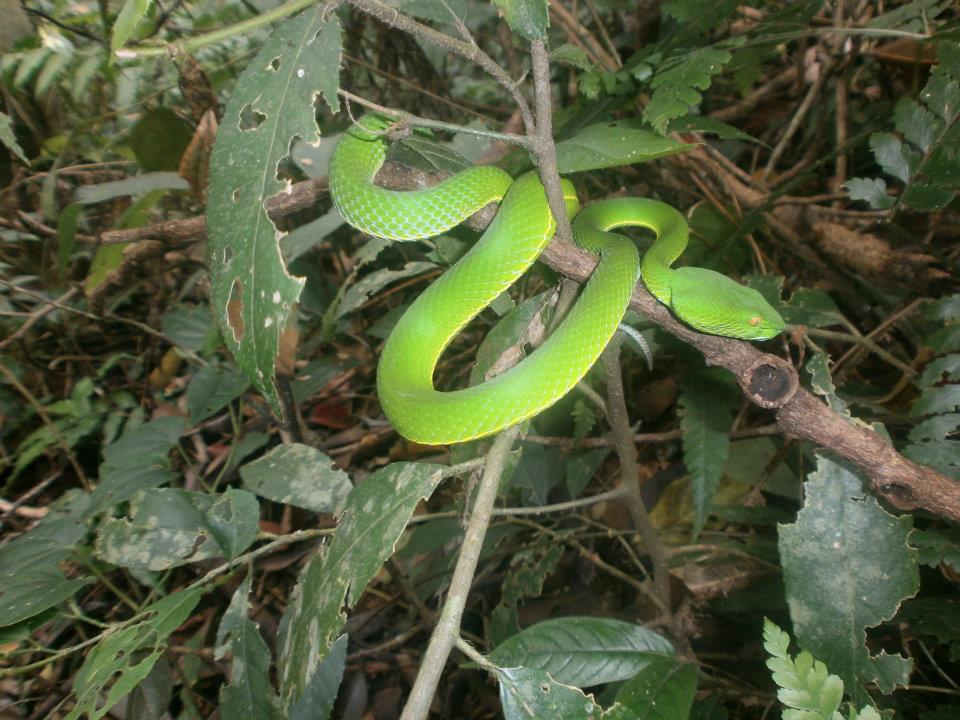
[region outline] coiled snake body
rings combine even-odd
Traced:
[[[427,189],[402,192],[385,190],[374,185],[374,177],[385,160],[388,118],[368,113],[343,135],[330,160],[329,179],[333,201],[347,223],[371,235],[396,240],[416,240],[437,236],[453,227],[490,202],[500,201],[499,212],[473,248],[417,298],[392,331],[380,357],[377,378],[378,395],[387,416],[403,436],[423,444],[445,444],[485,437],[537,414],[564,396],[589,370],[618,328],[638,279],[683,322],[702,332],[752,340],[770,339],[784,328],[783,320],[758,292],[703,267],[670,268],[687,244],[688,228],[683,216],[669,205],[648,199],[618,198],[596,202],[575,215],[573,226],[577,243],[601,259],[563,322],[538,349],[506,372],[478,385],[450,392],[435,391],[432,376],[441,354],[458,332],[530,267],[550,241],[556,228],[542,185],[534,172],[514,180],[501,169],[490,166],[470,167]],[[641,261],[632,241],[609,230],[628,225],[649,227],[658,237]],[[577,213],[579,205],[571,183],[563,181],[568,213]]]

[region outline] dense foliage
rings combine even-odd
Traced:
[[[791,2],[556,0],[357,0],[315,2],[5,2],[0,64],[0,479],[0,715],[5,718],[385,718],[412,717],[631,720],[960,718],[960,532],[960,368],[960,202],[960,17],[950,0]],[[795,367],[818,409],[850,430],[815,444],[783,410],[758,408],[724,367],[705,367],[700,344],[631,309],[624,321],[631,326],[573,392],[512,436],[445,447],[416,445],[397,435],[376,402],[376,361],[384,340],[417,293],[466,253],[490,218],[482,217],[428,242],[394,244],[345,226],[328,197],[327,162],[340,132],[372,106],[398,119],[385,185],[410,190],[477,162],[573,178],[582,203],[620,194],[656,197],[685,212],[693,234],[681,263],[713,268],[758,289],[788,321],[788,333],[760,348]],[[578,274],[550,255],[471,323],[445,353],[435,381],[443,390],[476,383],[541,341],[569,305]],[[892,483],[856,449],[878,433],[909,461],[917,485]],[[472,551],[480,560],[475,573],[456,564]],[[497,505],[483,516],[484,488]]]

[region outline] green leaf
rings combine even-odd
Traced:
[[[915,416],[960,412],[960,384],[947,384],[942,386],[931,387],[924,390],[911,409],[911,414]]]
[[[948,70],[954,79],[960,80],[960,46],[952,42],[939,42],[937,45],[937,55],[939,64]]]
[[[212,325],[212,320],[209,307],[202,305],[193,306],[185,305],[180,305],[166,312],[161,319],[161,328],[164,334],[173,342],[180,347],[196,353],[204,350],[210,341],[211,331],[216,332]]]
[[[810,377],[811,389],[826,400],[828,405],[835,411],[847,417],[852,417],[846,402],[838,396],[836,388],[833,382],[829,367],[829,358],[824,352],[814,352],[806,363],[805,369]]]
[[[535,41],[541,41],[546,40],[549,21],[547,6],[547,0],[492,0],[512,30],[528,40]]]
[[[375,472],[351,491],[327,553],[315,555],[305,568],[281,622],[280,633],[279,673],[282,704],[285,711],[305,692],[345,621],[342,607],[353,607],[366,586],[393,551],[396,543],[419,501],[428,497],[445,474],[442,466],[419,463],[393,463]]]
[[[960,292],[937,300],[928,304],[924,309],[924,317],[932,322],[939,321],[945,323],[960,321]]]
[[[951,414],[937,415],[929,418],[918,424],[912,428],[908,436],[911,442],[918,443],[925,441],[936,440],[943,440],[950,434],[955,432],[960,425],[960,414],[952,413]]]
[[[600,123],[588,126],[569,138],[556,144],[558,166],[561,173],[571,173],[594,169],[648,162],[654,159],[682,152],[692,146],[636,128],[634,123],[625,121]]]
[[[5,147],[16,155],[25,164],[29,166],[30,163],[16,138],[13,128],[12,120],[8,114],[0,111],[0,141]]]
[[[579,47],[569,43],[564,43],[550,52],[550,62],[560,62],[568,64],[588,72],[593,70],[594,66],[584,50]]]
[[[269,680],[270,654],[256,624],[248,616],[250,609],[248,600],[253,576],[249,572],[243,583],[237,588],[226,611],[222,616],[217,632],[215,660],[222,660],[228,651],[232,657],[230,682],[222,686],[220,692],[220,712],[224,717],[254,720],[279,720],[278,697]]]
[[[802,288],[793,292],[790,299],[783,307],[783,314],[788,323],[802,325],[810,327],[825,327],[844,323],[844,317],[832,297],[823,290],[817,289]]]
[[[898,137],[890,133],[881,132],[872,134],[870,138],[870,147],[873,152],[878,163],[884,171],[906,183],[918,166],[920,159],[919,154],[904,145]]]
[[[175,475],[170,469],[168,455],[185,428],[185,422],[182,417],[161,417],[128,430],[118,439],[104,449],[104,461],[99,467],[100,477],[99,483],[91,495],[85,516],[89,517],[115,504],[127,501],[141,490],[157,487],[173,479]]]
[[[729,375],[721,369],[688,368],[682,378],[679,402],[680,424],[683,435],[684,462],[691,478],[694,508],[694,535],[698,535],[705,522],[725,464],[729,454],[729,433],[739,401],[739,394],[734,392],[729,382]]]
[[[145,113],[131,128],[128,138],[128,142],[141,168],[146,172],[165,171],[177,173],[181,159],[193,136],[193,129],[172,110],[167,107],[159,107]]]
[[[516,606],[523,599],[541,595],[546,578],[554,571],[563,554],[562,545],[558,543],[545,548],[541,546],[519,550],[510,559],[509,569],[502,584],[500,602],[492,613],[490,634],[492,642],[498,643],[517,633],[520,629],[516,621]]]
[[[656,656],[651,663],[621,687],[616,696],[616,703],[605,716],[605,720],[686,720],[689,716],[697,686],[697,670],[695,665],[679,661],[674,657]]]
[[[351,490],[352,484],[346,473],[336,467],[330,458],[316,449],[304,444],[292,443],[276,447],[261,458],[241,467],[240,474],[246,488],[275,502],[296,506],[318,513],[339,513]]]
[[[523,301],[509,310],[488,332],[479,346],[469,380],[470,385],[476,385],[484,381],[488,372],[499,362],[507,362],[516,361],[523,357],[531,329],[538,325],[542,329],[544,320],[537,315],[543,313],[553,291],[544,291]]]
[[[95,204],[120,197],[137,196],[160,190],[165,191],[172,191],[176,190],[185,191],[189,190],[189,184],[175,172],[162,171],[145,173],[128,178],[92,185],[80,185],[75,192],[75,201],[82,204]]]
[[[251,384],[245,375],[232,369],[221,369],[206,365],[195,374],[188,385],[186,395],[190,425],[196,425],[210,417],[243,394]]]
[[[495,673],[500,683],[500,697],[505,720],[543,720],[547,718],[555,718],[565,720],[601,720],[604,711],[592,698],[576,688],[556,682],[543,670],[521,667],[496,669]]]
[[[85,527],[72,519],[46,519],[32,530],[0,546],[0,571],[2,578],[0,585],[0,627],[10,626],[39,614],[73,596],[78,589],[92,581],[89,577],[67,579],[59,566],[72,552],[74,547],[86,533]]]
[[[925,343],[934,350],[939,353],[947,353],[960,350],[960,323],[952,323],[934,332],[926,338]]]
[[[138,570],[161,571],[190,562],[194,562],[218,556],[221,552],[207,525],[206,516],[214,501],[212,495],[171,488],[155,488],[142,491],[130,500],[129,518],[109,518],[100,526],[94,552],[99,558],[118,566]]]
[[[719,73],[733,57],[729,52],[712,47],[707,47],[693,51],[678,62],[664,69],[659,70],[650,83],[653,93],[650,100],[644,110],[644,119],[648,122],[660,133],[665,133],[669,121],[687,114],[692,107],[699,104],[702,98],[702,92],[710,87],[713,76]]]
[[[318,86],[330,108],[336,110],[340,60],[340,26],[336,15],[324,5],[317,5],[279,25],[235,84],[212,152],[207,219],[213,308],[225,341],[240,367],[278,414],[282,410],[273,380],[281,333],[305,282],[288,274],[281,257],[277,229],[265,213],[264,202],[287,185],[276,177],[278,164],[287,155],[294,136],[312,143],[317,137],[314,101]]]
[[[403,13],[413,15],[437,22],[450,22],[455,18],[466,19],[467,14],[464,0],[387,0],[387,4]]]
[[[886,194],[886,184],[881,178],[851,178],[842,185],[848,191],[852,200],[863,200],[867,202],[875,209],[887,209],[893,206],[896,201],[895,198]]]
[[[121,699],[131,691],[148,675],[165,648],[164,644],[171,633],[185,621],[199,601],[203,591],[200,586],[175,592],[148,606],[137,616],[138,620],[108,634],[90,651],[80,669],[74,677],[73,690],[76,696],[76,704],[64,720],[79,720],[85,713],[88,720],[100,720]],[[145,657],[141,653],[142,649],[151,651]]]
[[[778,699],[789,708],[812,714],[808,720],[832,720],[843,698],[844,684],[838,676],[829,674],[826,666],[806,652],[800,653],[795,660],[789,654],[789,635],[766,618],[764,624],[764,647],[771,656],[766,663],[778,688]]]
[[[936,66],[932,72],[929,81],[921,93],[920,96],[927,106],[949,126],[954,122],[960,112],[960,84],[954,80],[943,66]]]
[[[565,477],[567,489],[571,497],[578,497],[582,491],[593,478],[610,452],[612,448],[598,448],[574,453],[567,459]],[[596,419],[591,413],[590,417]]]
[[[289,720],[327,720],[331,713],[346,666],[347,635],[341,635],[334,644],[315,672],[303,694],[292,706],[289,713]]]
[[[339,318],[359,308],[369,300],[371,296],[393,282],[425,273],[436,268],[435,264],[423,261],[413,261],[405,264],[403,268],[396,270],[384,268],[376,270],[361,279],[344,292],[335,312],[335,317]]]
[[[779,526],[779,545],[790,612],[798,642],[840,676],[857,705],[869,700],[862,687],[865,682],[876,682],[881,691],[889,694],[897,684],[907,685],[913,661],[894,655],[871,655],[865,643],[865,629],[893,617],[902,601],[917,592],[919,580],[916,551],[908,545],[911,517],[892,517],[863,489],[860,479],[840,464],[820,455],[817,470],[809,475],[805,487],[806,501],[794,524]]]
[[[690,114],[669,121],[666,132],[697,132],[714,136],[724,140],[740,140],[763,144],[760,140],[733,126],[711,117],[697,114]]]
[[[208,529],[225,557],[232,560],[238,556],[254,542],[259,529],[260,504],[252,493],[240,489],[231,487],[216,499],[207,512],[205,520]]]
[[[904,135],[907,140],[926,152],[937,134],[942,131],[943,123],[939,120],[928,110],[912,99],[902,98],[896,106],[894,114],[896,128]]]
[[[952,188],[946,188],[923,182],[914,182],[905,189],[902,198],[905,203],[914,209],[923,212],[930,212],[944,207],[950,203],[956,191]]]
[[[125,45],[136,26],[144,17],[152,4],[151,0],[125,0],[114,24],[111,40],[111,50],[115,52]]]
[[[173,671],[170,664],[165,657],[160,657],[146,676],[129,695],[127,710],[127,716],[133,720],[161,720],[164,716],[171,700],[173,687]]]
[[[489,656],[490,660],[500,666],[522,666],[544,670],[559,682],[579,687],[588,687],[632,677],[660,656],[674,656],[674,650],[670,642],[656,633],[640,626],[613,619],[594,617],[565,617],[538,623],[520,632],[499,645]]]

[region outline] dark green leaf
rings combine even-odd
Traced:
[[[587,617],[564,617],[539,623],[526,629],[502,643],[488,656],[491,661],[501,666],[521,666],[545,670],[559,682],[580,687],[588,687],[631,677],[661,656],[674,656],[673,646],[660,635],[640,626],[609,618]]]
[[[919,580],[916,553],[908,544],[911,522],[910,516],[892,517],[864,490],[860,479],[843,466],[820,455],[817,470],[809,476],[805,486],[806,501],[794,524],[780,526],[780,549],[790,613],[799,644],[843,679],[845,687],[859,706],[869,701],[862,684],[875,681],[883,693],[890,693],[896,685],[907,685],[913,661],[892,654],[871,655],[865,643],[865,629],[893,617],[902,601],[917,591]]]
[[[333,708],[346,665],[347,635],[341,635],[333,644],[311,679],[303,694],[293,705],[289,714],[289,720],[327,720]]]
[[[346,619],[341,608],[354,605],[371,579],[391,553],[418,502],[428,497],[443,476],[443,467],[423,463],[395,463],[378,470],[350,492],[335,534],[326,553],[315,556],[304,569],[281,623],[280,634],[279,671],[282,705],[287,712],[305,692]]]
[[[570,138],[559,142],[556,147],[559,172],[571,173],[594,169],[648,162],[654,159],[686,151],[690,146],[635,127],[635,123],[625,121],[600,123],[588,126]]]
[[[556,682],[543,670],[521,667],[514,668],[500,668],[495,671],[500,684],[500,697],[505,720],[543,720],[547,718],[554,718],[562,720],[601,720],[604,711],[592,698],[576,688]]]
[[[121,180],[92,185],[80,185],[75,192],[75,201],[82,204],[95,204],[120,197],[144,195],[159,190],[174,190],[185,191],[189,190],[189,184],[175,172],[149,172]]]
[[[191,425],[195,425],[210,417],[244,393],[250,384],[246,376],[236,370],[216,368],[212,366],[207,366],[200,369],[192,378],[187,388],[187,406],[190,416],[189,421]]]
[[[178,346],[193,352],[199,352],[205,348],[210,338],[212,327],[212,320],[209,308],[205,305],[193,306],[176,306],[164,314],[161,320],[161,327],[164,334]]]
[[[911,414],[916,416],[923,415],[930,415],[944,413],[954,413],[960,410],[960,384],[949,384],[941,386],[932,387],[924,390],[911,409]]]
[[[286,188],[286,182],[277,178],[277,165],[287,155],[294,136],[312,143],[317,137],[314,102],[318,87],[330,107],[337,109],[340,57],[340,27],[336,15],[323,5],[316,5],[280,24],[238,80],[220,126],[210,163],[209,201],[207,211],[213,308],[225,341],[241,369],[279,414],[280,404],[273,380],[281,333],[300,294],[304,280],[290,276],[281,259],[277,230],[264,211],[264,201]]]
[[[347,474],[334,466],[334,462],[322,452],[304,444],[292,443],[279,446],[261,458],[240,468],[240,474],[244,484],[248,489],[275,502],[297,506],[319,513],[339,513],[353,486]]]
[[[915,182],[906,188],[903,194],[903,201],[915,210],[923,212],[930,212],[944,207],[950,203],[956,192],[953,188],[945,188],[922,182]]]
[[[802,288],[793,292],[790,299],[783,307],[784,317],[789,324],[805,325],[809,327],[825,327],[844,323],[844,317],[830,295],[823,290]]]
[[[925,420],[914,427],[909,434],[909,439],[913,442],[918,443],[924,441],[945,439],[950,433],[955,433],[960,426],[960,414],[951,413],[953,414],[935,415]]]
[[[169,662],[165,658],[160,657],[147,675],[130,694],[127,709],[127,717],[131,720],[161,720],[168,708],[172,694],[173,686],[173,672]]]
[[[650,84],[654,91],[649,102],[644,110],[644,119],[648,122],[660,133],[665,133],[669,121],[687,114],[693,106],[698,105],[702,98],[702,92],[710,87],[713,76],[719,73],[732,58],[729,52],[713,47],[707,47],[693,51],[678,62],[657,72]]]
[[[498,7],[511,29],[528,40],[535,41],[541,41],[546,39],[549,22],[547,7],[547,0],[493,0],[494,4]]]
[[[147,173],[161,171],[178,172],[180,161],[193,136],[193,131],[174,111],[166,107],[160,107],[146,113],[130,130],[129,143],[140,166]]]
[[[229,560],[238,556],[252,544],[259,530],[260,505],[253,493],[237,488],[228,488],[223,494],[216,498],[213,504],[206,513],[206,522],[209,530],[224,556]]]
[[[585,51],[579,47],[568,43],[564,43],[550,52],[550,58],[551,62],[562,62],[573,66],[585,71],[590,71],[594,69],[594,65],[589,59]]]
[[[930,79],[921,94],[921,98],[933,112],[949,125],[953,123],[960,112],[960,85],[957,80],[954,80],[943,66],[936,66],[931,74]]]
[[[926,151],[933,141],[935,136],[942,130],[943,123],[939,120],[928,110],[912,99],[903,98],[898,103],[895,109],[894,117],[897,130],[904,134],[907,140],[919,147],[922,151]]]
[[[669,121],[666,132],[697,132],[717,137],[724,140],[740,140],[757,143],[761,143],[761,141],[745,132],[731,125],[707,116],[695,114],[691,114]]]
[[[694,507],[694,535],[699,533],[705,522],[725,464],[729,453],[729,433],[739,401],[739,394],[732,390],[727,372],[719,369],[688,368],[682,377],[679,403],[680,421],[683,437],[684,462],[691,478]]]
[[[616,696],[616,703],[605,716],[606,720],[687,720],[697,687],[697,670],[695,665],[679,661],[672,657],[656,656],[651,663],[623,685]]]
[[[885,172],[905,182],[909,182],[911,176],[918,166],[920,159],[919,154],[903,144],[897,136],[890,133],[881,132],[872,134],[870,138],[870,147],[873,152],[878,163]]]
[[[15,153],[26,165],[30,164],[17,140],[14,132],[11,117],[5,113],[0,112],[0,143],[9,150]]]
[[[230,679],[229,683],[222,686],[220,692],[220,713],[226,718],[244,718],[248,720],[275,720],[279,718],[278,697],[269,680],[270,653],[255,623],[247,617],[250,609],[248,600],[252,578],[249,573],[245,580],[236,590],[226,611],[222,617],[217,631],[216,646],[216,659],[221,660],[228,651],[232,657]]]

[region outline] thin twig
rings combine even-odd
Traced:
[[[499,433],[488,452],[471,511],[464,538],[445,602],[423,658],[415,681],[400,720],[423,720],[427,715],[449,655],[460,633],[460,623],[475,573],[486,531],[489,525],[508,453],[519,432],[516,426]]]

